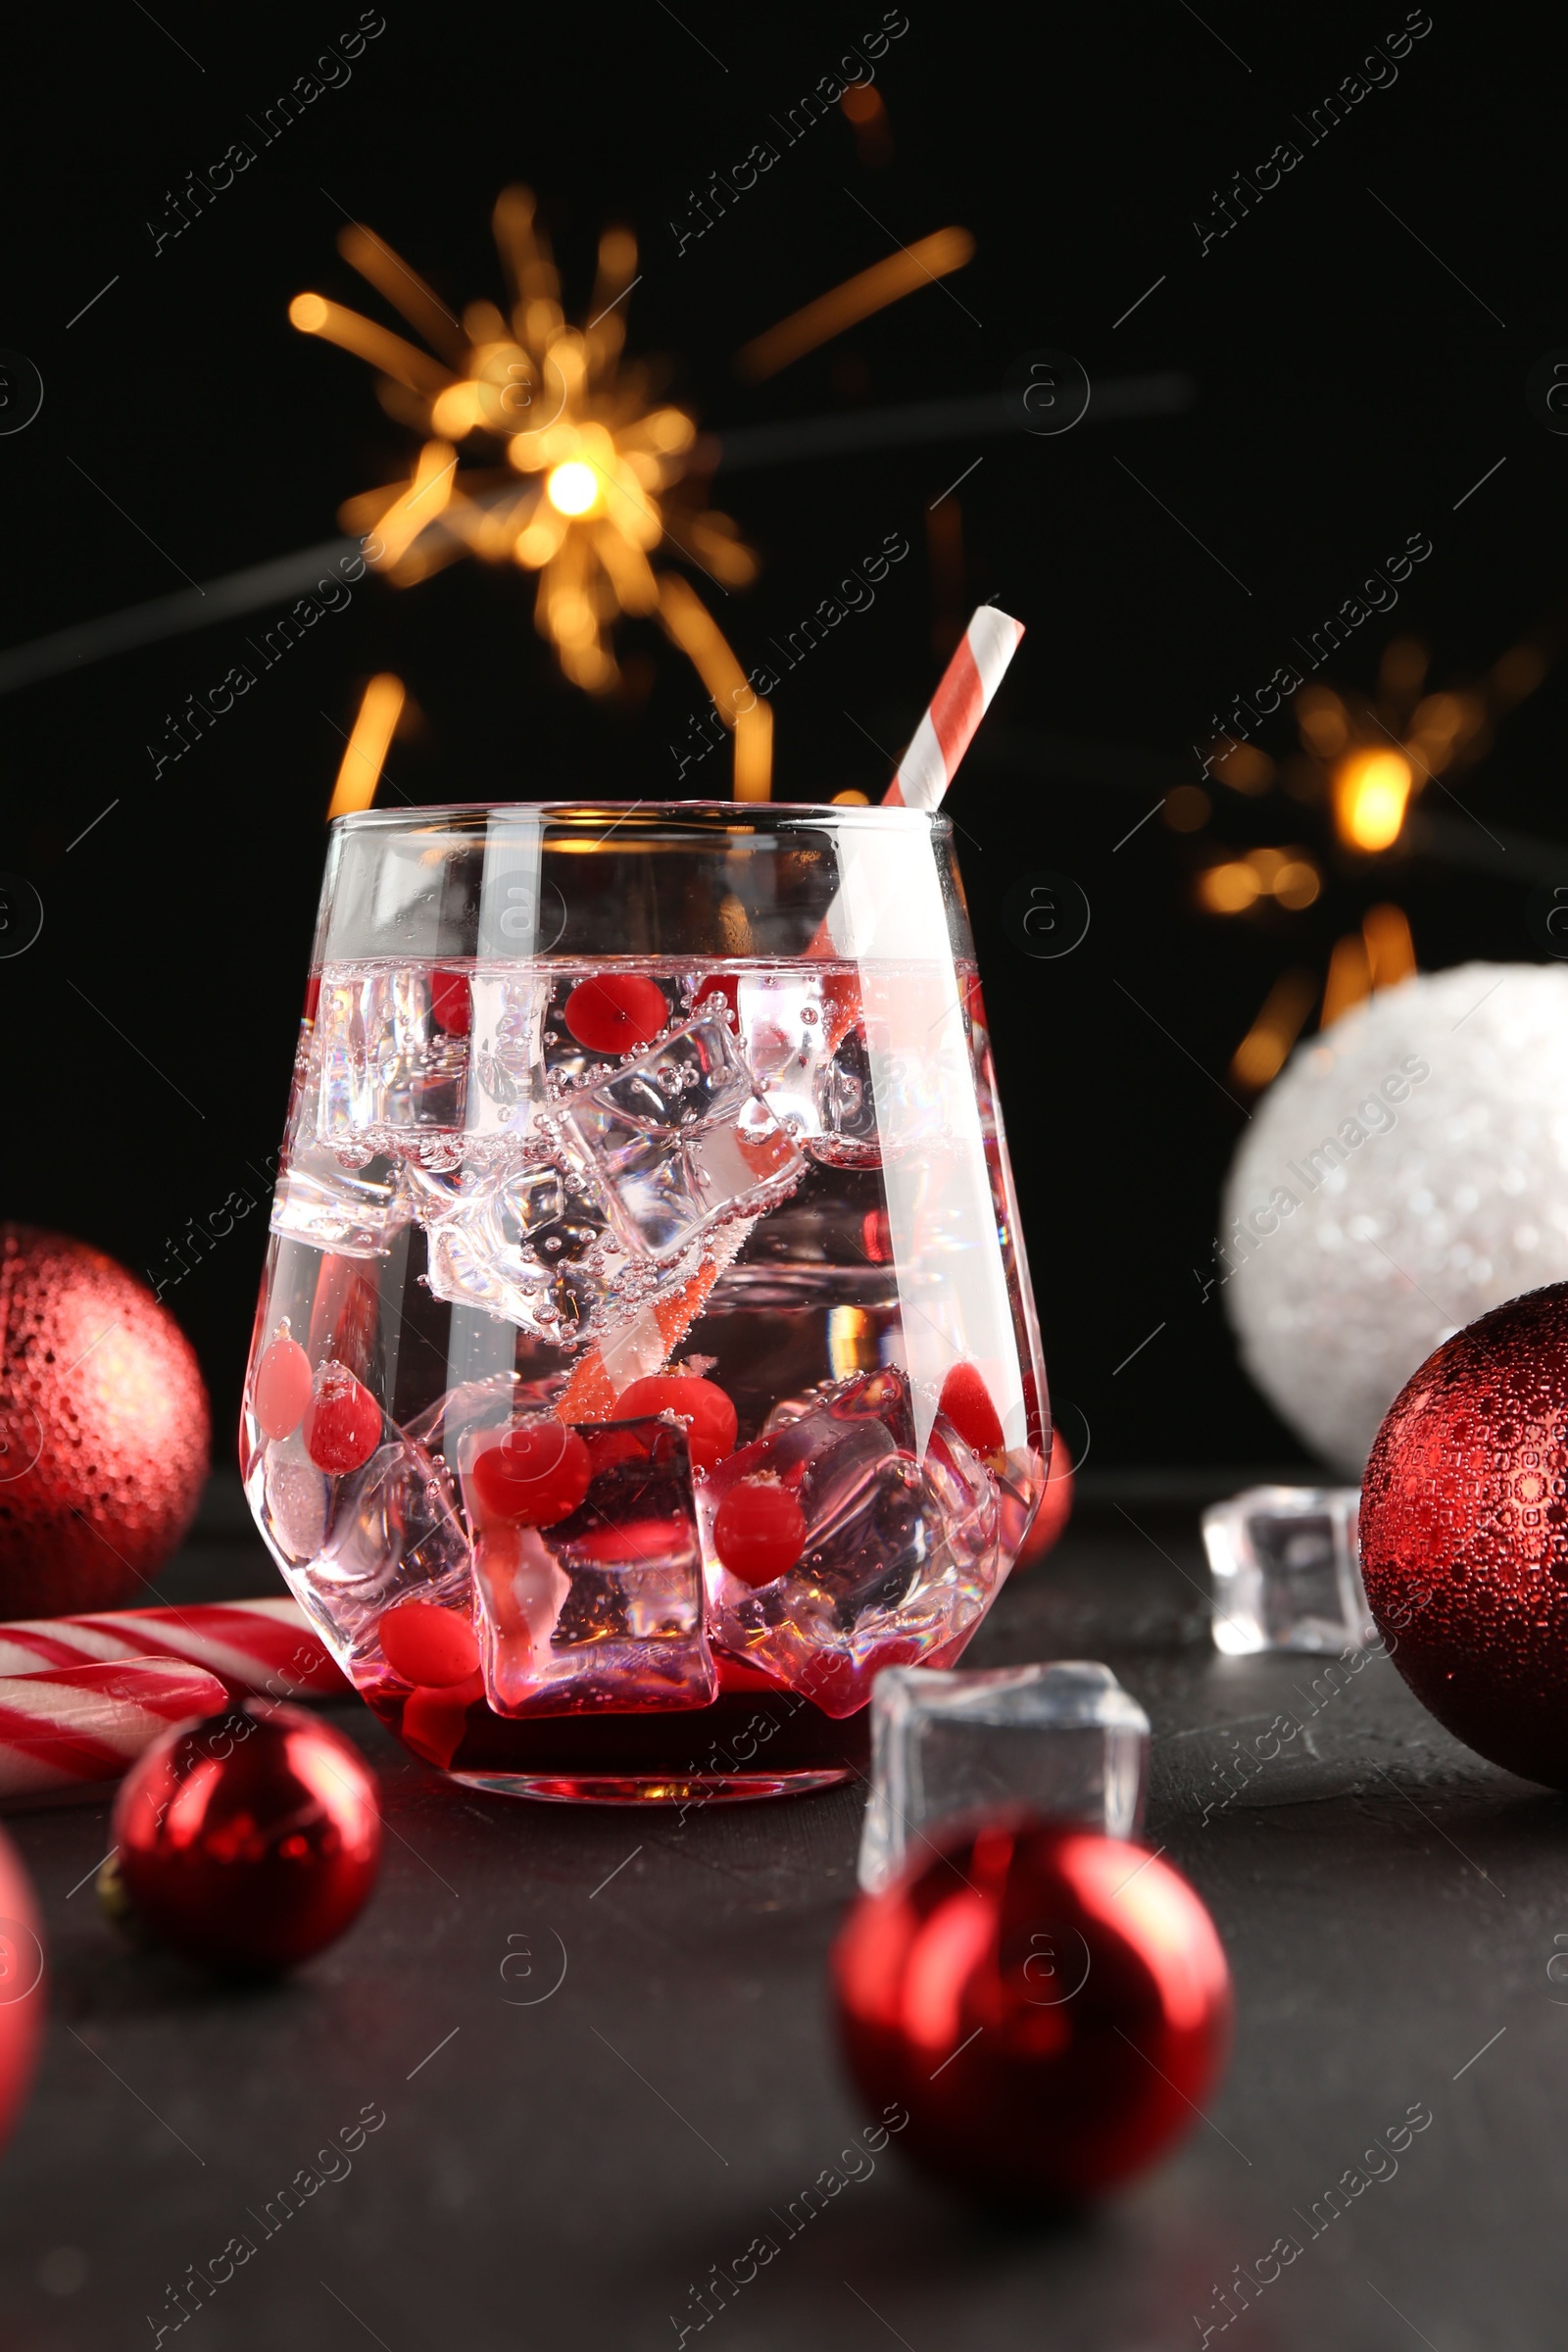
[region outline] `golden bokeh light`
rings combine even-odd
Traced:
[[[650,371],[623,359],[625,303],[637,276],[637,244],[627,228],[609,227],[599,239],[598,273],[583,326],[566,322],[558,275],[528,189],[513,186],[498,198],[492,223],[511,293],[510,311],[480,300],[455,319],[432,290],[372,232],[356,222],[339,235],[339,251],[440,357],[314,291],[295,296],[288,314],[297,330],[336,343],[378,369],[377,395],[388,414],[420,434],[420,448],[407,476],[344,503],[342,527],[367,537],[367,557],[397,586],[411,585],[466,554],[538,573],[534,619],[567,680],[592,693],[610,693],[621,682],[610,636],[623,615],[654,619],[693,662],[735,737],[735,795],[766,800],[771,782],[771,711],[756,697],[712,617],[684,577],[654,565],[668,550],[723,593],[752,581],[757,563],[728,516],[709,510],[686,476],[697,428],[685,411],[653,398]],[[481,464],[469,467],[459,459],[477,440]]]
[[[567,460],[556,466],[546,478],[546,495],[558,512],[568,517],[578,517],[587,514],[598,504],[599,492],[598,478],[591,465],[578,460]]]
[[[1274,984],[1253,1023],[1235,1052],[1230,1066],[1233,1079],[1254,1092],[1270,1082],[1282,1067],[1317,997],[1319,984],[1314,974],[1298,968],[1286,971]]]
[[[1199,878],[1198,892],[1200,904],[1211,912],[1228,915],[1244,912],[1269,897],[1291,911],[1300,911],[1315,902],[1322,889],[1321,874],[1304,850],[1262,847],[1207,868]]]
[[[1180,832],[1196,832],[1203,827],[1213,810],[1210,796],[1198,785],[1184,784],[1172,788],[1167,794],[1164,805],[1164,821],[1174,830]]]
[[[935,232],[865,270],[795,313],[744,346],[736,356],[736,372],[750,382],[761,381],[866,318],[966,265],[976,251],[970,231],[953,226]]]
[[[1418,968],[1409,922],[1401,907],[1393,904],[1381,904],[1369,908],[1363,918],[1362,933],[1367,956],[1371,986],[1377,990],[1398,985],[1415,975]]]
[[[391,740],[406,704],[406,690],[402,681],[392,673],[378,673],[368,681],[340,765],[328,810],[328,819],[372,807]]]
[[[1344,761],[1334,775],[1334,806],[1336,826],[1342,840],[1350,847],[1369,855],[1392,848],[1402,830],[1415,774],[1404,753],[1391,749],[1356,752]]]
[[[1321,894],[1322,882],[1318,869],[1312,861],[1304,857],[1297,857],[1287,860],[1277,873],[1272,886],[1274,895],[1279,904],[1290,911],[1301,911],[1315,903]]]
[[[1200,903],[1211,911],[1223,914],[1238,913],[1252,906],[1260,895],[1262,887],[1258,874],[1250,863],[1244,859],[1229,861],[1209,868],[1200,877],[1199,892]]]
[[[1331,955],[1320,1018],[1320,1028],[1325,1029],[1367,999],[1371,991],[1371,972],[1364,940],[1360,933],[1351,933],[1337,941]]]

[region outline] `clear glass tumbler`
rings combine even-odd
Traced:
[[[1043,1490],[1050,1433],[1038,1338],[951,826],[939,813],[851,807],[547,803],[363,812],[333,825],[246,1393],[241,1462],[252,1509],[288,1584],[368,1703],[416,1754],[466,1785],[543,1798],[692,1803],[817,1788],[864,1768],[870,1681],[880,1667],[956,1660],[1014,1560]]]

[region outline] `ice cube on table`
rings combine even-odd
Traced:
[[[1375,1636],[1361,1578],[1358,1538],[1359,1490],[1348,1488],[1260,1486],[1207,1508],[1201,1520],[1215,1601],[1211,1633],[1217,1649],[1234,1655],[1267,1651],[1319,1653],[1365,1646]]]
[[[1001,1573],[997,1489],[984,1467],[939,1412],[923,1457],[917,1457],[908,1381],[898,1368],[857,1374],[775,1408],[760,1438],[732,1455],[701,1482],[698,1492],[714,1640],[725,1651],[769,1673],[836,1718],[864,1705],[879,1669],[954,1656],[982,1612]],[[806,1521],[806,1541],[796,1565],[769,1584],[754,1590],[723,1567],[713,1537],[718,1511],[732,1485],[760,1473],[772,1475],[794,1494]]]
[[[759,1214],[789,1194],[804,1164],[801,1152],[765,1102],[722,1013],[709,1010],[571,1102],[564,1125],[602,1185],[620,1238],[635,1257],[659,1263],[683,1254],[708,1230],[725,1219]]]
[[[608,1217],[595,1190],[557,1165],[530,1165],[464,1177],[439,1212],[427,1212],[428,1279],[433,1295],[452,1303],[481,1305],[542,1339],[566,1347],[589,1333],[604,1293],[600,1273]]]
[[[293,1592],[341,1664],[359,1682],[383,1671],[375,1627],[382,1613],[404,1599],[416,1598],[470,1609],[472,1564],[469,1543],[458,1513],[456,1493],[444,1464],[410,1434],[386,1423],[394,1434],[359,1470],[333,1477],[311,1461],[300,1432],[265,1446],[253,1466],[252,1481],[259,1485],[258,1518]]]
[[[872,1694],[872,1789],[862,1828],[858,1876],[862,1889],[878,1892],[909,1862],[930,1854],[930,1837],[938,1825],[1014,1803],[1119,1838],[1134,1838],[1142,1826],[1150,1742],[1149,1718],[1104,1665],[1074,1660],[971,1672],[898,1668],[878,1674]]]
[[[285,1140],[270,1222],[271,1232],[341,1255],[384,1256],[397,1231],[412,1219],[401,1164],[361,1145],[342,1154],[318,1136],[318,1117],[322,1066],[319,1032],[308,1021],[302,1023]]]
[[[486,1525],[473,1509],[482,1673],[491,1709],[508,1717],[700,1708],[716,1696],[718,1679],[704,1632],[704,1590],[689,1453],[683,1429],[657,1416],[582,1427],[593,1470],[585,1501],[566,1519],[545,1528]],[[488,1432],[464,1444],[465,1481],[472,1504],[471,1464]]]

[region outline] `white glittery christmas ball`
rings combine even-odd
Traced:
[[[1505,1298],[1568,1277],[1568,968],[1474,962],[1384,991],[1298,1049],[1257,1106],[1227,1179],[1220,1239],[1222,1291],[1248,1371],[1276,1410],[1317,1456],[1357,1480],[1383,1416],[1407,1378],[1443,1340]]]

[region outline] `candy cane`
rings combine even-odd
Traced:
[[[155,1655],[194,1665],[220,1679],[231,1694],[258,1693],[280,1697],[344,1693],[350,1686],[294,1599],[283,1594],[247,1601],[117,1611],[0,1624],[0,1676],[28,1675],[52,1668]]]
[[[229,1703],[223,1684],[205,1670],[164,1658],[135,1657],[0,1677],[0,1798],[29,1797],[62,1790],[91,1794],[122,1777],[128,1765],[172,1724],[217,1712]]]

